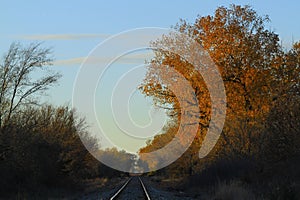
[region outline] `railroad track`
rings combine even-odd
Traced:
[[[133,197],[129,199],[134,199],[135,196],[133,195],[137,195],[139,192],[141,196],[142,194],[144,198],[144,199],[151,200],[151,199],[143,182],[141,178],[139,177],[130,177],[110,199],[111,200],[121,199],[123,198],[128,199],[128,197]],[[142,192],[140,191],[141,189],[142,191]],[[124,196],[128,195],[127,196],[127,197]],[[141,197],[140,195],[139,197]]]

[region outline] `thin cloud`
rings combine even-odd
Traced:
[[[111,35],[107,34],[41,34],[39,35],[23,35],[17,36],[18,38],[28,40],[76,40],[80,39],[97,38],[107,38]]]
[[[114,63],[123,64],[136,64],[136,65],[140,64],[144,64],[146,60],[151,60],[149,59],[153,58],[153,53],[149,52],[145,53],[142,53],[130,55],[126,55],[114,61]],[[78,58],[74,58],[62,60],[58,60],[53,63],[56,66],[64,66],[77,65],[81,65],[83,62],[87,57],[76,57]],[[89,58],[89,62],[96,63],[101,63],[114,60],[114,58],[112,57],[96,57],[92,58],[93,57]]]
[[[84,61],[86,57],[77,57],[79,58],[74,58],[62,60],[57,60],[53,62],[53,65],[58,66],[64,66],[75,65],[79,65]]]

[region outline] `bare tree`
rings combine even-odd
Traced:
[[[18,43],[12,43],[8,51],[4,56],[0,63],[0,128],[6,123],[10,121],[12,115],[17,112],[22,106],[30,104],[38,104],[34,97],[34,94],[41,94],[52,85],[57,82],[61,75],[53,72],[48,69],[47,66],[51,65],[53,60],[51,56],[51,49],[47,48],[42,48],[40,43],[30,44],[29,46],[25,47]]]

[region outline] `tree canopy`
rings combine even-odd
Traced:
[[[232,5],[228,8],[224,7],[217,8],[214,15],[200,16],[191,24],[183,20],[175,26],[176,30],[187,35],[197,41],[208,53],[220,71],[225,87],[227,99],[227,112],[225,125],[218,143],[210,155],[217,157],[224,155],[241,157],[258,156],[266,148],[265,144],[271,133],[266,130],[268,122],[281,101],[286,98],[299,105],[299,43],[294,44],[291,50],[285,51],[280,42],[279,35],[266,27],[269,20],[269,16],[260,16],[249,6]],[[174,136],[180,124],[180,119],[183,115],[177,97],[162,83],[173,78],[173,70],[179,72],[185,79],[189,81],[195,92],[199,104],[200,116],[198,120],[200,126],[196,138],[179,165],[183,166],[186,159],[191,160],[192,165],[186,168],[199,168],[201,162],[196,153],[201,146],[211,118],[211,102],[210,95],[203,77],[197,72],[192,64],[172,52],[157,50],[155,58],[151,61],[147,75],[141,87],[142,92],[147,96],[152,97],[156,103],[167,110],[173,125],[163,130],[162,135],[157,136],[145,147],[140,150],[141,153],[164,147],[173,135]],[[178,45],[184,48],[190,48],[189,45],[170,35],[152,43],[153,47]],[[279,123],[289,123],[283,121]],[[185,134],[189,134],[188,130]]]

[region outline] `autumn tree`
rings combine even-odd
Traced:
[[[299,141],[300,127],[300,92],[300,43],[295,43],[292,48],[282,56],[280,61],[276,62],[281,64],[277,66],[277,71],[276,78],[278,82],[274,88],[277,95],[274,97],[272,107],[267,117],[266,130],[269,135],[268,141],[266,141],[263,154],[267,159],[269,161],[280,161],[295,157],[295,156],[299,155],[300,139]]]
[[[220,71],[225,87],[227,98],[227,113],[226,122],[222,134],[221,139],[215,148],[224,153],[228,156],[233,155],[240,157],[245,157],[254,155],[259,152],[262,147],[265,136],[261,130],[265,127],[265,121],[271,106],[274,100],[279,94],[273,87],[280,84],[281,79],[277,79],[278,73],[278,67],[283,65],[281,59],[284,54],[280,45],[278,35],[272,31],[266,28],[266,24],[269,20],[268,16],[260,16],[249,6],[242,6],[232,5],[228,8],[222,7],[218,7],[213,16],[198,17],[194,23],[190,24],[185,21],[181,21],[175,28],[178,31],[187,35],[197,41],[208,53]],[[198,121],[200,126],[193,145],[196,145],[195,151],[200,148],[211,119],[211,104],[210,95],[202,76],[196,71],[194,66],[179,55],[166,51],[158,51],[149,68],[148,73],[141,88],[144,94],[153,98],[155,103],[168,110],[169,115],[175,122],[179,122],[182,115],[178,100],[171,90],[162,84],[167,79],[172,79],[172,70],[179,72],[185,79],[189,81],[195,92],[199,104],[200,114]],[[175,38],[166,36],[159,40],[153,43],[154,47],[178,45],[188,49],[190,44],[181,43]],[[191,161],[190,163],[197,163],[199,159],[195,156],[187,156],[196,162]],[[143,151],[149,149],[151,145],[155,145],[160,143],[154,140]],[[158,139],[169,136],[159,136]],[[168,135],[173,133],[166,132]]]

